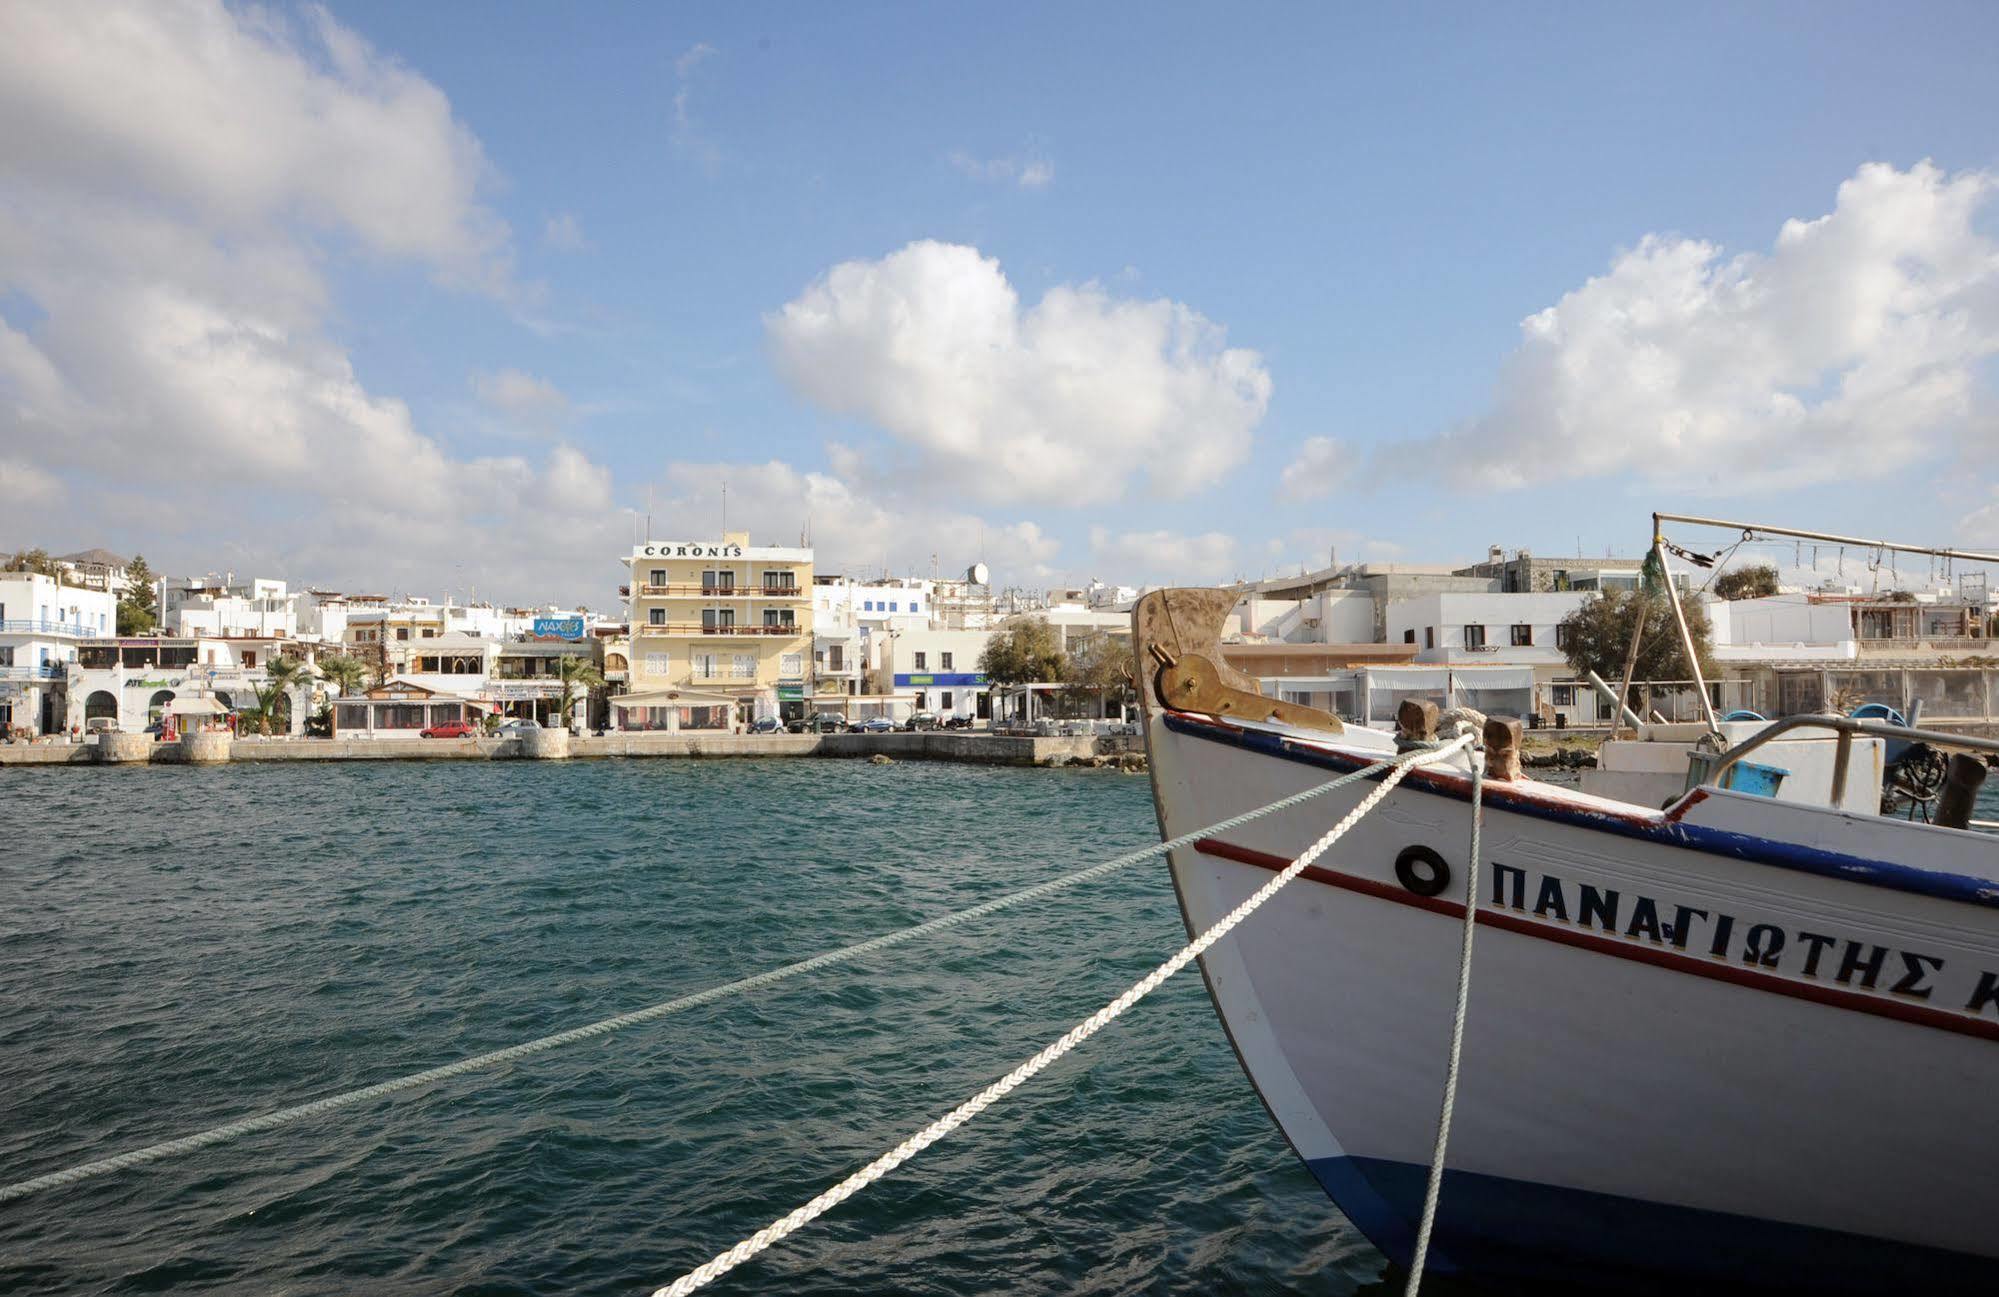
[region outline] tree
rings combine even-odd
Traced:
[[[1100,698],[1107,708],[1122,707],[1133,701],[1133,654],[1129,638],[1093,630],[1075,644],[1068,656],[1063,677],[1071,704],[1082,704],[1087,697]]]
[[[1067,664],[1057,632],[1043,617],[1016,619],[1006,624],[989,639],[979,659],[978,668],[991,684],[1003,687],[1029,683],[1057,682],[1066,679]]]
[[[1558,643],[1562,643],[1569,665],[1579,675],[1591,670],[1611,683],[1621,680],[1633,632],[1642,624],[1643,639],[1633,678],[1638,681],[1693,679],[1667,597],[1607,589],[1571,612],[1558,626]],[[1683,601],[1682,605],[1704,679],[1716,678],[1711,655],[1711,625],[1699,602]]]
[[[1778,594],[1778,571],[1773,565],[1759,564],[1732,569],[1721,574],[1714,583],[1714,592],[1720,599],[1731,601],[1743,599],[1772,597]]]
[[[266,665],[266,684],[255,689],[257,705],[254,713],[259,734],[270,736],[274,721],[289,715],[289,691],[303,676],[306,664],[296,657],[280,656]]]
[[[578,654],[565,654],[557,661],[557,676],[561,682],[560,715],[562,723],[566,728],[571,722],[578,689],[586,691],[603,686],[605,681],[601,671],[587,659]]]
[[[36,547],[16,552],[5,563],[4,570],[33,573],[62,579],[63,570],[44,548]]]
[[[127,568],[126,585],[118,592],[117,626],[119,635],[134,635],[147,633],[155,629],[158,623],[158,607],[153,586],[157,578],[142,555],[136,555]]]
[[[342,696],[354,696],[364,689],[370,672],[368,666],[356,658],[343,654],[335,654],[321,658],[317,664],[326,680],[337,686]]]
[[[1015,618],[992,635],[981,654],[977,668],[997,690],[1003,691],[1015,685],[1063,681],[1066,675],[1067,665],[1058,634],[1044,617]]]

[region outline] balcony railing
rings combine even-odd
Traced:
[[[635,633],[656,636],[707,636],[724,637],[773,636],[796,637],[802,633],[796,624],[765,625],[752,624],[710,625],[698,623],[645,624],[637,628]]]
[[[1916,637],[1862,637],[1855,641],[1858,654],[1906,654],[1927,652],[1946,653],[1992,653],[1999,648],[1999,640],[1975,637],[1920,636]]]
[[[66,679],[66,669],[62,663],[47,663],[38,665],[12,666],[0,666],[0,679],[9,680],[27,680]]]
[[[640,596],[651,597],[734,598],[799,598],[803,593],[802,587],[796,586],[745,585],[711,586],[696,584],[646,584],[639,587]],[[621,593],[626,593],[630,587],[621,587]]]
[[[0,619],[0,633],[15,633],[73,637],[97,636],[101,633],[83,625],[31,619]]]

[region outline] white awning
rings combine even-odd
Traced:
[[[169,715],[225,715],[229,709],[212,696],[192,696],[183,698],[177,697],[167,705],[166,710]]]
[[[609,700],[612,706],[623,708],[639,708],[685,706],[733,706],[737,700],[736,696],[718,695],[690,690],[664,689],[616,696]]]

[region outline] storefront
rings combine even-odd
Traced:
[[[355,697],[337,699],[333,705],[333,738],[406,738],[418,736],[425,729],[442,723],[471,720],[467,700],[434,691],[405,681],[392,681]]]
[[[622,731],[676,733],[684,731],[731,732],[737,728],[736,715],[740,703],[733,697],[690,690],[666,689],[623,695],[611,699],[612,708]]]

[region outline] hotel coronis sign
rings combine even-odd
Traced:
[[[744,557],[744,546],[732,543],[710,544],[667,542],[644,544],[638,552],[644,558],[706,558],[711,559]]]

